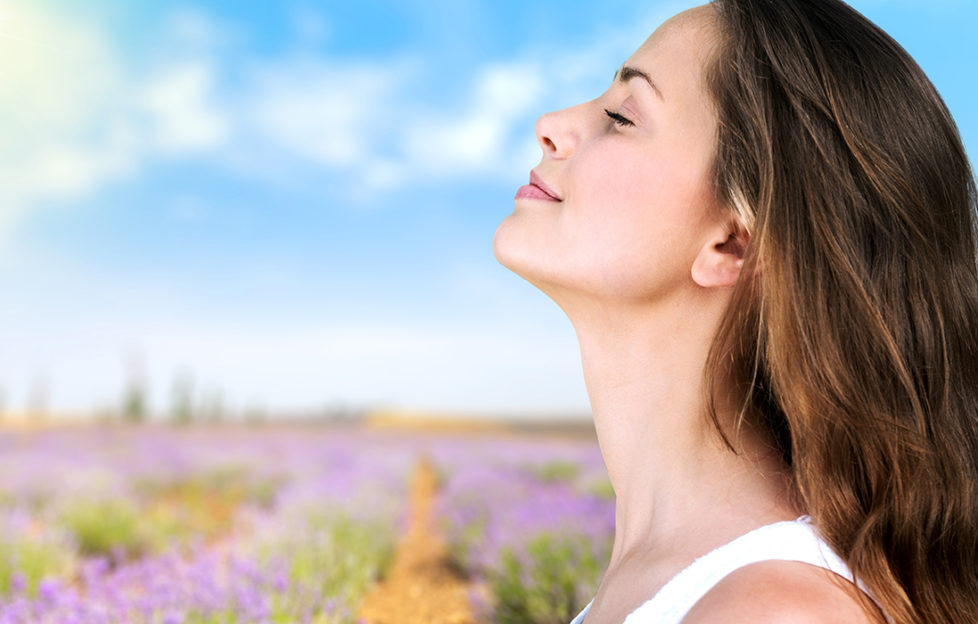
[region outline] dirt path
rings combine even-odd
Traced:
[[[437,488],[437,479],[430,463],[423,461],[416,467],[411,486],[411,515],[408,530],[399,543],[392,565],[386,578],[369,593],[363,603],[359,615],[366,624],[476,624],[468,598],[468,585],[450,565],[445,544],[438,535],[437,526],[431,511]]]

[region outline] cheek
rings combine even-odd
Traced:
[[[690,174],[690,168],[677,159],[645,152],[630,154],[618,146],[605,152],[598,150],[587,156],[592,165],[583,172],[588,162],[580,162],[582,172],[574,178],[581,183],[575,188],[574,215],[568,215],[567,223],[575,222],[576,247],[588,251],[582,259],[588,263],[594,287],[610,290],[617,296],[646,297],[665,286],[690,281],[690,266],[701,244],[698,237],[706,203],[700,178]]]

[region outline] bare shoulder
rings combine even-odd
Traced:
[[[876,624],[877,620],[867,613],[864,607],[865,598],[855,585],[829,571],[806,563],[787,561],[765,561],[743,567],[724,578],[696,603],[683,620],[681,624],[811,624]]]

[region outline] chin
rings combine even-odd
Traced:
[[[540,254],[534,251],[533,238],[529,236],[524,224],[520,220],[517,215],[513,214],[502,221],[496,230],[493,240],[493,253],[498,262],[508,269],[532,283],[537,283],[532,277],[540,273]]]
[[[499,263],[549,296],[551,289],[551,278],[541,260],[546,254],[537,253],[532,247],[526,237],[522,236],[519,229],[507,218],[500,225],[497,229],[493,239],[493,253]]]
[[[558,294],[567,291],[568,276],[566,272],[566,264],[556,260],[558,255],[551,240],[550,231],[543,232],[538,222],[517,211],[505,218],[496,229],[493,240],[493,253],[499,263],[532,285],[560,305]]]
[[[514,216],[511,214],[502,221],[496,230],[493,239],[493,253],[498,262],[510,270],[518,274],[521,274],[518,268],[519,264],[518,259],[520,254],[516,253],[520,246],[518,232],[516,232],[513,224]]]

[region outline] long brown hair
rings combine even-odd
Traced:
[[[742,408],[733,427],[713,415],[720,432],[761,427],[789,466],[802,502],[820,530],[895,623],[973,623],[978,615],[978,284],[975,180],[956,126],[933,85],[906,52],[878,27],[839,0],[717,0],[720,45],[707,77],[719,121],[714,185],[721,200],[739,215],[750,233],[744,268],[709,358],[713,394],[730,385]]]

